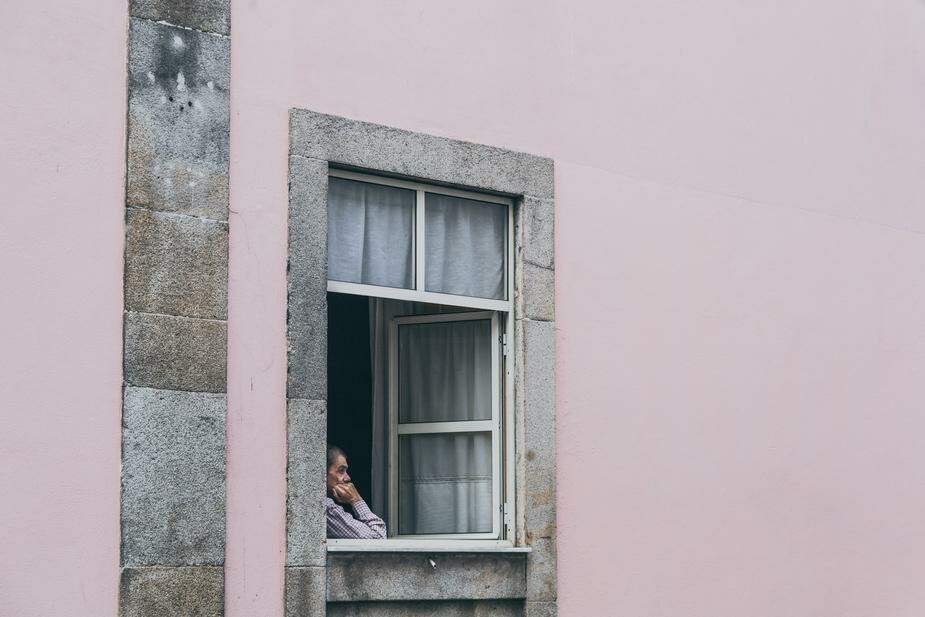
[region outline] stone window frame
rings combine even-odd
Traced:
[[[554,167],[548,158],[294,108],[290,112],[287,332],[288,340],[287,419],[287,510],[286,615],[326,615],[326,603],[480,600],[522,606],[515,614],[552,615],[556,612],[555,406],[554,385],[555,352],[554,261]],[[514,200],[514,296],[513,300],[514,448],[515,508],[514,549],[445,549],[437,555],[432,548],[414,552],[382,546],[378,551],[328,552],[324,503],[327,390],[327,188],[330,167],[341,168],[510,197]],[[424,568],[424,553],[441,562],[441,568]],[[363,577],[363,571],[377,572],[377,576]]]

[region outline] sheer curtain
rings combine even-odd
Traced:
[[[476,533],[492,531],[491,433],[445,433],[444,434],[404,435],[399,437],[400,463],[399,488],[400,534]]]
[[[508,210],[505,206],[484,202],[436,194],[427,193],[425,212],[425,286],[427,291],[496,299],[505,299],[505,253]]]
[[[491,532],[492,528],[492,434],[471,432],[404,435],[399,438],[399,491],[400,529],[390,520],[391,530],[406,534]],[[399,329],[399,419],[401,423],[466,421],[491,419],[492,387],[491,323],[487,319],[401,325]],[[435,312],[433,307],[407,302],[370,298],[371,359],[373,366],[373,487],[371,504],[376,512],[388,512],[388,397],[388,325],[393,317]]]
[[[332,280],[404,288],[413,287],[412,239],[414,231],[415,191],[339,178],[330,177],[328,195],[328,278]]]
[[[402,325],[399,329],[399,423],[483,420],[491,418],[491,321],[483,319],[476,321],[456,321]]]
[[[387,520],[389,510],[388,487],[389,455],[388,450],[389,436],[388,413],[388,365],[389,323],[394,316],[416,314],[418,310],[416,303],[378,298],[370,298],[370,344],[372,372],[372,485],[370,505],[374,511],[385,519],[391,531],[391,521]]]

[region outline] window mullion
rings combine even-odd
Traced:
[[[415,259],[415,290],[420,291],[425,291],[425,266],[424,262],[425,256],[425,191],[419,188],[416,192],[416,220],[414,237]]]

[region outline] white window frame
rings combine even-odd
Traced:
[[[331,177],[414,190],[416,195],[415,206],[415,226],[412,236],[412,250],[414,257],[414,289],[409,289],[327,280],[327,291],[332,292],[493,311],[493,334],[497,343],[493,348],[493,380],[504,379],[497,389],[499,402],[497,412],[493,401],[493,529],[491,534],[451,534],[435,536],[391,536],[386,540],[327,539],[328,548],[333,551],[372,550],[514,550],[515,520],[513,505],[515,501],[514,439],[513,368],[512,360],[514,277],[514,200],[507,197],[330,167],[327,174]],[[500,300],[425,291],[425,252],[424,248],[426,193],[440,194],[507,206],[508,211],[504,270],[506,299]],[[392,474],[397,472],[397,435],[394,443],[390,443],[390,509],[397,506],[397,490],[392,490]],[[396,529],[397,519],[390,513],[390,529]],[[439,314],[434,317],[446,318],[449,314]],[[394,425],[390,418],[390,436]]]
[[[328,292],[344,293],[401,300],[490,310],[510,313],[513,308],[513,278],[512,274],[513,254],[513,201],[505,197],[456,189],[332,168],[328,175],[332,177],[413,190],[416,194],[415,207],[415,228],[412,234],[412,252],[414,256],[414,289],[397,288],[349,282],[328,280],[327,287]],[[507,206],[508,214],[505,254],[506,258],[504,287],[506,299],[502,300],[432,292],[425,291],[425,248],[422,240],[425,236],[425,193],[439,194]]]
[[[396,533],[390,536],[399,539],[500,539],[503,514],[501,503],[501,465],[502,451],[501,436],[502,424],[501,417],[502,393],[501,388],[500,327],[497,312],[475,312],[419,315],[393,318],[389,325],[389,513],[389,526],[397,532],[399,528],[399,457],[398,446],[399,436],[409,434],[444,434],[457,432],[474,433],[491,433],[492,477],[492,531],[479,533],[435,534],[415,534],[403,535]],[[402,325],[491,320],[491,387],[492,395],[490,420],[481,420],[417,423],[399,423],[398,330]]]

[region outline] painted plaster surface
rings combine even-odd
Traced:
[[[57,2],[25,4],[0,3],[0,141],[0,469],[0,615],[21,617],[78,616],[115,616],[118,609],[121,374],[122,255],[124,210],[126,13],[124,0],[101,0],[92,4]]]
[[[925,609],[920,573],[925,569],[922,418],[925,314],[922,150],[925,143],[925,8],[920,2],[700,3],[675,2],[355,3],[350,6],[284,1],[234,4],[230,236],[227,616],[284,615],[286,393],[285,340],[288,108],[301,107],[549,156],[556,160],[556,311],[558,442],[559,615],[919,616]],[[126,2],[102,2],[92,6],[7,3],[0,8],[0,55],[9,87],[0,88],[3,206],[0,210],[0,296],[1,494],[0,536],[7,558],[0,563],[0,614],[97,616],[117,613],[118,553]],[[546,617],[549,606],[536,601],[527,614]]]
[[[558,443],[559,615],[918,615],[925,607],[918,574],[925,565],[920,408],[925,358],[921,264],[924,260],[921,155],[925,129],[918,118],[925,96],[925,7],[918,3],[831,2],[756,6],[715,0],[694,5],[675,2],[396,4],[361,2],[349,8],[294,2],[235,6],[234,32],[229,397],[228,615],[281,614],[285,510],[285,294],[288,107],[298,107],[553,157],[556,164],[556,312]],[[549,604],[528,605],[530,615],[551,615]],[[548,268],[550,256],[533,255],[533,264]]]

